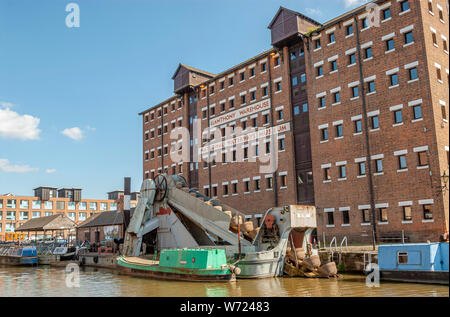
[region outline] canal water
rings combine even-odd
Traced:
[[[436,297],[449,296],[449,286],[443,286],[400,283],[388,283],[382,282],[379,287],[367,287],[365,283],[365,277],[356,275],[346,275],[341,280],[290,278],[280,278],[256,280],[240,280],[230,283],[200,283],[161,281],[118,275],[109,270],[92,268],[80,268],[79,279],[74,279],[72,273],[66,273],[64,268],[44,266],[35,268],[27,267],[0,267],[0,296],[55,296],[59,297],[92,296],[118,297],[123,296],[168,297],[298,297],[371,297],[375,296],[388,297],[408,297],[415,296]],[[75,284],[79,280],[79,287]]]

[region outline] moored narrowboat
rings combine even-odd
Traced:
[[[406,244],[384,245],[379,246],[378,253],[378,262],[381,280],[418,283],[435,284],[440,284],[449,285],[449,243],[418,243],[414,244]]]
[[[38,265],[38,260],[37,251],[35,247],[10,247],[6,249],[3,249],[0,253],[0,264],[9,265]]]
[[[224,250],[216,249],[167,249],[160,252],[159,261],[154,259],[138,257],[119,257],[117,262],[120,268],[122,274],[158,279],[188,281],[211,282],[226,282],[235,280],[235,275],[240,273],[240,269],[228,264],[227,263],[226,255]]]

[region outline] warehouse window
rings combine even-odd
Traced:
[[[359,162],[358,165],[358,174],[359,176],[363,176],[366,175],[366,169],[365,162]]]
[[[411,221],[412,219],[411,206],[403,206],[403,220],[406,221]]]
[[[339,178],[341,179],[345,179],[347,177],[346,172],[346,167],[345,165],[341,165],[340,167],[339,165]]]
[[[356,120],[354,121],[355,125],[355,133],[361,133],[362,131],[362,121],[360,120]]]
[[[317,66],[317,77],[323,76],[323,66],[319,66],[318,68]]]
[[[390,39],[385,42],[386,43],[386,47],[385,51],[387,52],[391,51],[395,49],[394,39]]]
[[[401,12],[404,12],[409,10],[410,8],[409,1],[407,0],[406,1],[402,1],[400,2]]]
[[[334,33],[330,33],[328,37],[329,37],[329,44],[335,43],[335,33],[333,32]]]
[[[271,177],[267,177],[266,180],[266,185],[267,189],[272,189],[273,187],[273,178]]]
[[[332,212],[327,212],[327,225],[332,226],[334,225],[334,213]]]
[[[418,152],[418,163],[419,167],[423,167],[428,166],[428,158],[427,151],[420,151],[422,152]]]
[[[361,21],[361,26],[362,30],[363,30],[369,27],[369,23],[368,18],[363,18]]]
[[[261,73],[262,73],[266,72],[267,68],[267,67],[266,63],[262,63],[261,66]]]
[[[278,56],[274,58],[274,63],[275,67],[279,66],[280,64],[280,57]]]
[[[383,171],[383,164],[382,159],[378,159],[376,160],[375,161],[375,173],[382,173]]]
[[[349,56],[349,65],[357,64],[356,63],[356,57],[355,53],[351,54]]]
[[[287,186],[287,175],[282,175],[281,177],[280,175],[281,184],[281,188],[286,188]]]
[[[330,64],[331,70],[331,72],[336,71],[338,70],[337,63],[336,59],[334,62],[333,60]]]
[[[398,74],[394,74],[390,75],[390,87],[393,87],[399,85]]]
[[[409,44],[414,42],[413,35],[412,31],[411,31],[404,33],[405,44]]]
[[[228,184],[224,184],[223,187],[223,196],[228,196],[229,192]]]
[[[405,155],[402,155],[398,156],[398,158],[399,170],[403,170],[407,169],[406,155],[405,157]]]
[[[250,191],[250,181],[246,180],[248,181],[244,181],[244,185],[245,193],[249,193]]]
[[[316,39],[314,43],[315,43],[315,49],[320,49],[321,47],[321,43],[320,39]]]
[[[363,209],[362,212],[362,223],[366,224],[371,222],[370,219],[370,210],[368,209]]]
[[[418,78],[418,72],[416,67],[414,67],[409,69],[409,80],[414,80]]]
[[[359,97],[359,87],[357,86],[355,86],[351,88],[352,96],[352,98],[356,98]]]
[[[280,139],[279,142],[279,151],[284,151],[285,149],[285,141],[284,139]]]
[[[373,48],[369,47],[365,49],[364,50],[364,59],[367,59],[372,57],[372,49]]]
[[[394,111],[394,122],[395,124],[399,124],[403,122],[402,115],[402,110],[396,110],[398,111]]]
[[[423,118],[422,113],[421,105],[417,105],[413,107],[414,120],[421,119]]]
[[[379,214],[380,222],[384,223],[388,222],[388,219],[387,208],[381,208],[378,210]]]
[[[331,178],[330,168],[325,168],[323,169],[324,171],[324,181],[328,181],[332,179]]]
[[[388,9],[384,9],[382,12],[382,20],[386,20],[390,18],[391,18],[391,13],[390,8],[386,8]]]
[[[371,81],[367,83],[368,93],[372,93],[375,92],[375,82],[373,81]]]
[[[322,130],[321,128],[321,140],[323,141],[327,141],[328,139],[328,133],[327,128],[323,128]]]
[[[343,125],[341,124],[337,125],[336,126],[336,138],[341,137],[343,137]]]
[[[350,36],[350,35],[354,34],[354,29],[353,25],[348,25],[346,28],[346,36]]]
[[[233,194],[237,194],[238,192],[238,184],[236,183],[234,183],[232,184]]]
[[[423,205],[424,219],[425,220],[432,220],[433,218],[432,209],[432,205]]]
[[[378,129],[380,128],[379,124],[379,120],[378,116],[372,116],[371,119],[371,129],[374,130]]]
[[[343,224],[347,224],[346,225],[350,224],[349,210],[346,210],[342,211],[342,220]]]
[[[261,186],[260,179],[256,179],[255,181],[254,179],[255,191],[259,191],[261,188]]]

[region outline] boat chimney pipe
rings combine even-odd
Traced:
[[[125,238],[125,234],[130,221],[130,206],[131,182],[131,178],[129,177],[125,177],[124,180],[124,187],[123,208],[123,235]]]

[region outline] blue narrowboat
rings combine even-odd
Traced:
[[[3,250],[0,250],[0,264],[9,265],[37,265],[38,263],[37,249],[34,247],[11,247],[7,248],[3,248]]]
[[[418,243],[416,244],[406,244],[384,245],[379,246],[378,253],[378,262],[381,280],[421,283],[434,284],[440,284],[449,285],[449,243]]]

